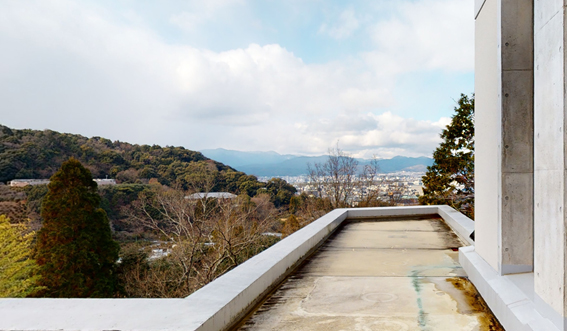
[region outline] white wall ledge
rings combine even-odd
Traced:
[[[463,240],[472,243],[469,237],[474,228],[474,222],[447,206],[411,206],[398,207],[336,209],[296,232],[207,285],[186,298],[180,299],[0,299],[0,330],[190,330],[209,331],[226,330],[241,318],[260,300],[293,270],[293,268],[316,248],[346,219],[414,216],[438,214]]]
[[[538,311],[533,299],[534,298],[533,287],[533,273],[528,273],[512,275],[499,275],[475,250],[473,246],[459,248],[459,262],[466,272],[469,278],[475,286],[492,311],[506,330],[517,331],[560,331],[550,320],[543,317]]]

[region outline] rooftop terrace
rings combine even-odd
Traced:
[[[465,330],[503,330],[467,278],[458,261],[458,248],[465,245],[440,217],[414,217],[409,218],[359,219],[354,222],[348,220],[262,304],[238,326],[238,330]]]
[[[471,220],[447,206],[414,206],[373,208],[336,209],[286,238],[186,298],[176,299],[0,299],[0,330],[201,330],[213,331],[240,328],[244,330],[314,330],[318,329],[352,330],[499,330],[493,319],[466,278],[458,260],[458,247],[473,244],[469,237],[475,225]]]

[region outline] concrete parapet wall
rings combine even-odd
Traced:
[[[351,218],[396,217],[439,214],[462,239],[468,238],[474,226],[474,222],[458,212],[446,206],[414,206],[408,207],[365,208],[353,209],[336,209],[291,235],[212,282],[186,298],[180,299],[0,299],[0,330],[192,330],[207,331],[226,330],[241,318],[271,290],[293,270],[295,266],[312,252],[345,220]]]
[[[429,215],[438,214],[438,206],[413,206],[411,207],[391,207],[369,208],[357,208],[347,209],[348,213],[346,217],[350,219],[359,218],[391,217],[415,216],[416,215]]]
[[[296,264],[304,258],[337,228],[347,217],[347,209],[336,209],[279,242],[265,251],[255,256],[233,270],[202,288],[185,299],[199,309],[192,312],[197,326],[194,330],[207,331],[224,330],[235,322],[241,317],[270,290],[288,275]]]
[[[438,206],[438,215],[442,217],[445,221],[465,243],[470,243],[468,244],[473,245],[476,243],[471,239],[471,235],[475,230],[475,223],[470,219],[461,213],[450,207],[445,205],[441,206]]]

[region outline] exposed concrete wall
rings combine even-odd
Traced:
[[[502,175],[501,256],[500,274],[527,272],[533,270],[533,115],[533,0],[502,0],[501,7],[501,96],[502,104],[501,108],[502,152]]]
[[[566,162],[564,124],[565,126],[565,53],[564,48],[565,34],[564,30],[565,22],[564,3],[560,0],[537,0],[534,7],[535,81],[534,112],[535,137],[534,150],[535,169],[534,180],[534,243],[535,247],[534,284],[538,308],[564,330],[566,310],[565,273],[565,204],[565,180]],[[547,311],[546,306],[552,308]]]
[[[476,141],[475,186],[476,198],[475,209],[477,252],[500,274],[533,271],[533,0],[485,0],[476,17],[476,45],[475,65]]]
[[[475,30],[475,35],[483,38],[475,38],[475,106],[477,110],[475,114],[475,217],[475,235],[477,251],[495,270],[499,270],[500,258],[500,221],[501,179],[499,175],[501,167],[501,142],[500,89],[500,71],[499,4],[499,0],[486,0],[476,19]]]

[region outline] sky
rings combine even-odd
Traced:
[[[440,141],[439,134],[449,122],[461,93],[473,94],[474,66],[474,33],[473,0],[190,0],[141,1],[137,0],[51,1],[3,0],[0,4],[0,124],[15,128],[46,129],[141,144],[184,147],[193,150],[220,148],[248,151],[274,151],[284,154],[320,155],[336,145],[356,157],[430,156]]]

